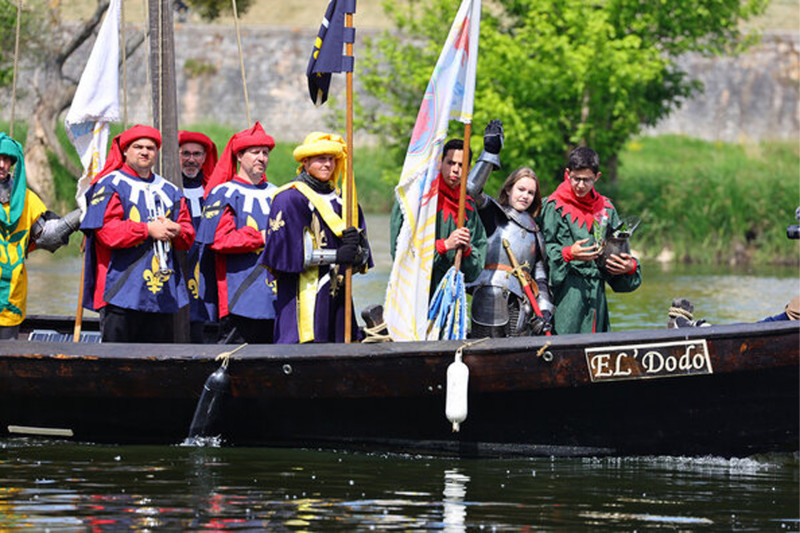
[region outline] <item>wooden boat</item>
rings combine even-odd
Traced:
[[[447,369],[462,341],[335,345],[246,346],[231,356],[227,369],[231,386],[219,422],[222,444],[306,447],[328,447],[476,455],[637,455],[646,454],[748,456],[755,453],[798,450],[800,326],[797,321],[633,332],[489,340],[463,349],[463,359],[470,371],[468,390],[469,414],[456,434],[444,414]],[[31,435],[57,436],[83,442],[178,444],[185,440],[206,378],[221,366],[216,357],[233,346],[47,342],[24,340],[0,341],[0,437]],[[25,328],[71,331],[71,322],[53,317],[32,317]]]

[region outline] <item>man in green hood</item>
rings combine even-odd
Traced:
[[[70,234],[78,228],[80,221],[80,211],[76,210],[61,218],[47,209],[40,198],[27,188],[23,147],[4,133],[0,133],[0,227],[0,339],[16,338],[20,323],[25,319],[27,288],[27,275],[25,260],[29,252],[41,247],[52,252],[67,242]]]

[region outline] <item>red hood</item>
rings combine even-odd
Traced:
[[[572,223],[581,226],[585,226],[587,231],[591,231],[592,226],[598,215],[604,214],[607,208],[613,208],[613,206],[608,198],[600,194],[593,188],[587,195],[582,198],[577,197],[574,193],[569,181],[568,177],[565,172],[564,181],[559,185],[555,191],[548,199],[549,202],[555,202],[556,209],[562,208],[562,217],[570,217]]]

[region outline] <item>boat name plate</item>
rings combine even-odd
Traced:
[[[683,341],[647,344],[638,344],[584,348],[590,376],[592,382],[607,381],[635,380],[708,374],[713,372],[705,338]]]

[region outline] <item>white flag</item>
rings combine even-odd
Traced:
[[[385,319],[393,340],[421,340],[426,338],[428,304],[436,232],[437,196],[431,193],[431,186],[437,177],[442,148],[447,136],[449,121],[454,119],[468,124],[472,120],[477,63],[481,5],[481,0],[463,0],[451,28],[430,80],[419,111],[395,195],[403,213],[403,223],[396,242],[395,253],[385,304]]]
[[[103,168],[107,152],[109,132],[109,123],[119,121],[119,35],[121,0],[111,0],[110,4],[79,83],[69,111],[65,120],[66,131],[80,157],[84,172],[78,183],[76,197],[80,208],[85,212],[85,202],[84,195],[93,177]]]

